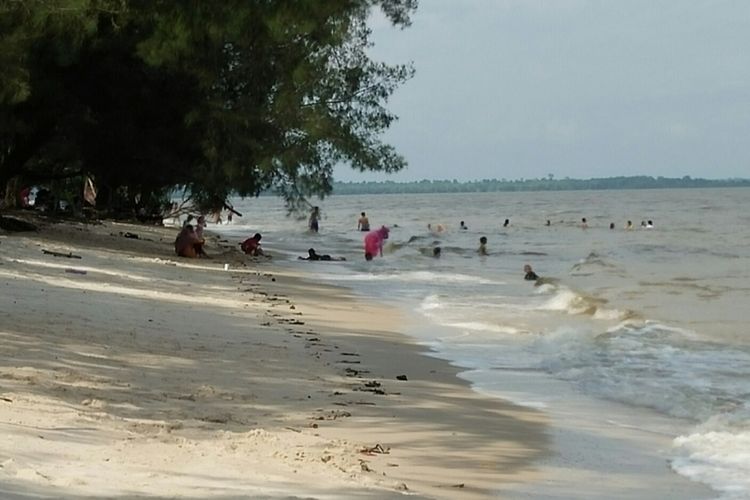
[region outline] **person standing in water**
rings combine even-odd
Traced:
[[[379,229],[368,232],[364,238],[364,243],[365,259],[368,261],[372,260],[376,255],[380,255],[382,258],[382,253],[384,242],[389,236],[389,227],[383,226]]]
[[[361,216],[358,220],[358,230],[361,231],[366,232],[370,230],[370,225],[368,217],[367,217],[365,212],[361,212]]]
[[[319,229],[319,225],[320,211],[319,207],[314,206],[309,217],[309,229],[312,231],[317,233]]]
[[[480,256],[487,256],[488,252],[486,247],[487,241],[487,237],[483,236],[479,238],[480,244],[478,249],[477,252]]]

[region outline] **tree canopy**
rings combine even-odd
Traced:
[[[334,166],[344,162],[359,170],[393,172],[405,167],[405,159],[379,138],[395,118],[384,106],[394,90],[413,74],[410,66],[386,64],[372,60],[367,53],[371,44],[368,17],[379,8],[396,27],[407,27],[417,0],[227,0],[220,2],[189,2],[157,0],[0,0],[0,189],[11,191],[21,184],[59,182],[93,177],[99,189],[99,201],[108,208],[131,207],[157,201],[177,185],[187,189],[201,208],[219,208],[230,192],[249,197],[272,188],[294,206],[310,196],[330,193]]]

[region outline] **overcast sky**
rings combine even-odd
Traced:
[[[408,159],[409,167],[398,175],[362,175],[347,167],[337,169],[336,180],[385,180],[456,179],[562,177],[583,178],[624,175],[683,176],[714,178],[750,177],[750,0],[421,0],[411,27],[402,31],[392,28],[380,17],[373,19],[374,58],[391,63],[414,62],[416,76],[396,91],[388,107],[400,117],[384,137]]]

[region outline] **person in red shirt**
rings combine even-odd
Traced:
[[[253,256],[260,256],[264,255],[262,248],[260,246],[260,241],[262,237],[261,233],[257,233],[252,237],[247,239],[240,244],[242,249],[244,253]]]

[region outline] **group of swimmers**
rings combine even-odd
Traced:
[[[197,218],[195,226],[191,223],[195,217],[189,216],[174,243],[176,255],[184,257],[193,258],[209,258],[204,249],[205,242],[203,231],[206,225],[205,217],[201,215]],[[382,226],[378,229],[370,231],[370,224],[366,212],[362,212],[357,222],[357,231],[367,232],[364,238],[364,255],[366,260],[370,261],[376,256],[382,256],[384,243],[389,237],[390,229],[386,226]],[[245,254],[252,256],[265,256],[261,244],[262,234],[256,233],[239,244],[241,249]],[[307,256],[299,256],[298,260],[315,261],[345,261],[345,257],[333,257],[327,254],[318,254],[314,248],[309,248]],[[314,206],[309,219],[309,227],[311,231],[317,232],[319,228],[320,209]],[[476,252],[481,256],[489,255],[487,248],[487,237],[482,235],[479,239],[479,246]],[[524,266],[525,279],[530,280],[539,279],[528,264]],[[439,224],[434,227],[428,223],[428,230],[434,233],[441,233],[445,231],[445,226]],[[432,257],[439,258],[442,253],[441,247],[437,246],[431,250]],[[461,230],[468,230],[464,220],[460,224]],[[504,228],[510,224],[509,219],[505,219]],[[648,225],[653,227],[651,220]],[[583,223],[587,222],[584,217]]]

